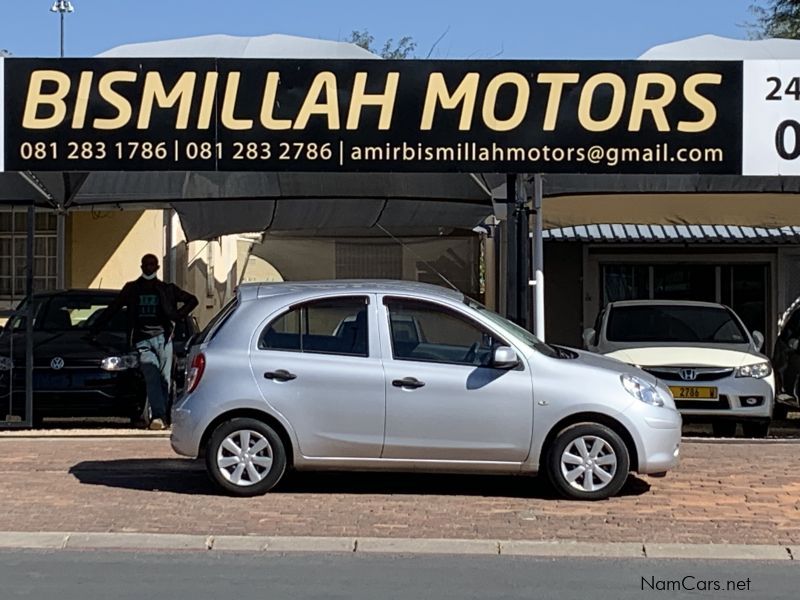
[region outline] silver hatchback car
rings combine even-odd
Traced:
[[[620,491],[630,471],[661,475],[678,464],[681,421],[669,389],[649,374],[614,359],[546,344],[525,330],[460,294],[437,286],[405,282],[367,280],[244,285],[203,332],[191,356],[185,394],[174,404],[171,443],[177,453],[192,457],[204,455],[210,478],[228,493],[244,497],[261,494],[275,486],[288,468],[352,470],[525,474],[544,472],[563,496],[589,500],[604,499]]]

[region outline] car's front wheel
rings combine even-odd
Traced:
[[[238,496],[252,496],[264,494],[275,486],[281,479],[286,469],[286,451],[280,437],[273,429],[263,422],[252,418],[234,418],[219,425],[209,439],[205,454],[206,466],[210,477],[217,485],[230,494]]]
[[[580,423],[568,427],[559,433],[551,445],[547,455],[546,470],[548,477],[558,492],[565,497],[584,500],[598,500],[605,499],[618,493],[626,482],[630,468],[630,457],[627,447],[618,434],[608,427],[595,423]]]
[[[743,433],[744,437],[751,438],[765,438],[768,436],[770,423],[769,421],[754,420],[752,421],[746,421],[742,423]]]

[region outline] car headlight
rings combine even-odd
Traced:
[[[4,356],[0,356],[0,371],[10,371],[13,367],[13,362],[11,358]]]
[[[113,356],[104,358],[101,362],[100,368],[107,371],[121,371],[131,369],[138,367],[138,357],[135,355],[124,355],[122,356]]]
[[[639,377],[628,374],[624,374],[620,376],[621,382],[626,391],[638,400],[654,406],[664,406],[664,401],[659,392],[656,386]]]
[[[764,362],[742,366],[736,369],[735,376],[736,377],[764,378],[768,376],[772,373],[772,368],[770,362]]]

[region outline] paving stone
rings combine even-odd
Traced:
[[[739,442],[735,448],[728,444],[684,442],[681,467],[662,479],[632,476],[619,497],[591,504],[561,500],[541,478],[402,474],[291,473],[273,492],[258,498],[234,498],[218,493],[204,472],[203,464],[174,455],[167,439],[157,437],[107,438],[0,438],[0,530],[22,532],[174,533],[198,536],[203,543],[211,535],[221,544],[251,544],[255,541],[219,541],[228,536],[347,538],[449,538],[517,541],[570,540],[591,543],[679,543],[708,544],[717,543],[800,546],[800,484],[791,465],[796,461],[798,445]],[[746,495],[758,502],[745,502]]]

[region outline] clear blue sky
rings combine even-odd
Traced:
[[[748,37],[743,24],[753,19],[748,10],[752,0],[321,0],[72,0],[77,12],[66,16],[66,52],[68,56],[90,56],[120,44],[219,33],[250,36],[271,33],[283,33],[330,39],[345,39],[353,29],[368,29],[378,40],[410,34],[418,43],[418,54],[426,55],[441,34],[448,32],[433,52],[433,57],[448,58],[634,58],[653,45],[707,33],[739,38]],[[59,47],[58,16],[48,11],[53,0],[0,0],[0,46],[19,56],[57,56]]]

